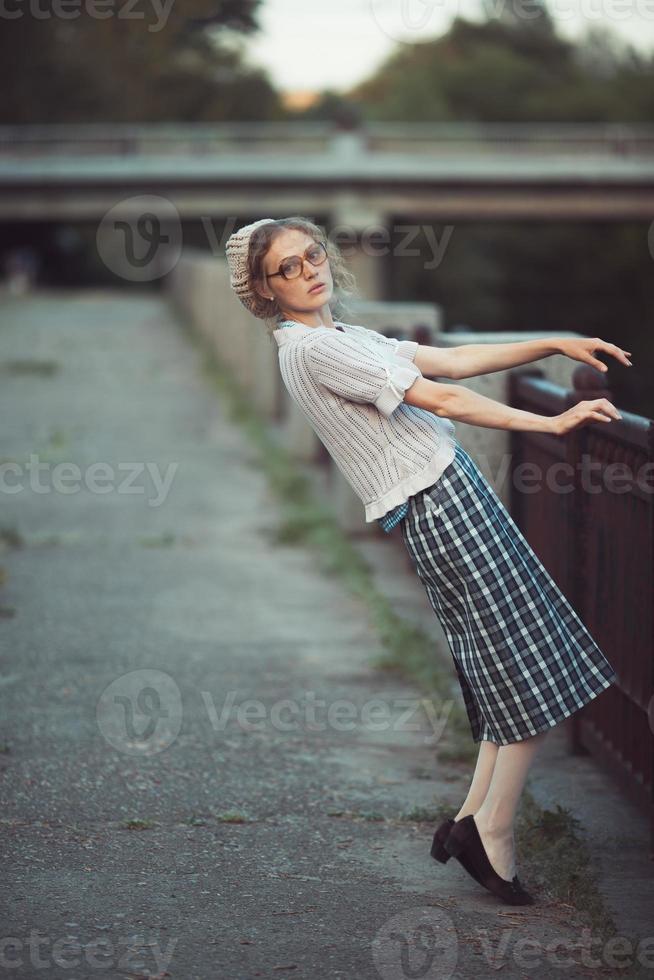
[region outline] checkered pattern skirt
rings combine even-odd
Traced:
[[[450,645],[474,741],[488,740],[501,745],[516,742],[552,727],[578,710],[617,680],[616,673],[468,453],[457,443],[455,457],[435,483],[409,498],[409,511],[400,525],[404,542]]]

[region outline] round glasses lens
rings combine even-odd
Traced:
[[[302,261],[297,257],[292,257],[280,266],[280,270],[284,276],[284,277],[288,279],[297,277],[300,273],[302,268]]]
[[[326,251],[323,245],[319,243],[308,251],[307,257],[312,264],[317,265],[322,263],[326,257]]]
[[[299,256],[295,256],[282,263],[280,270],[286,279],[296,278],[301,274],[303,263]],[[314,265],[318,265],[324,262],[327,257],[327,253],[326,249],[322,243],[318,243],[314,246],[308,248],[305,254],[309,262]]]

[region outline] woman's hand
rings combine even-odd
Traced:
[[[595,351],[601,351],[613,356],[621,363],[627,366],[632,366],[630,358],[632,354],[612,343],[596,338],[558,338],[559,351],[569,357],[590,365],[604,372],[608,370],[607,365],[593,355]]]
[[[563,435],[574,428],[581,427],[595,421],[604,421],[609,422],[615,419],[623,418],[613,404],[606,398],[597,399],[581,401],[561,414],[550,418],[552,432],[557,435]]]

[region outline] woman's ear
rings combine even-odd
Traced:
[[[255,291],[263,298],[269,301],[274,299],[274,296],[268,295],[269,289],[263,287],[263,284],[259,281],[254,281],[254,287]]]

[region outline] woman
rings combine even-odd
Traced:
[[[444,349],[390,338],[367,328],[334,320],[331,305],[336,287],[346,292],[353,283],[339,253],[317,225],[302,217],[259,220],[231,234],[226,246],[232,288],[251,314],[266,321],[278,347],[280,369],[285,385],[365,506],[366,521],[378,520],[386,531],[399,524],[408,552],[449,641],[472,732],[480,747],[471,785],[458,813],[436,828],[430,854],[442,862],[455,855],[470,876],[510,905],[534,903],[515,873],[513,821],[530,766],[548,731],[617,680],[616,674],[473,461],[455,439],[452,419],[493,428],[540,431],[560,435],[587,423],[621,418],[615,407],[605,398],[580,402],[559,416],[546,417],[504,405],[456,384],[438,384],[422,375],[459,379],[503,369],[559,352],[606,371],[594,351],[603,351],[628,366],[630,353],[599,339],[571,338]]]

